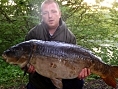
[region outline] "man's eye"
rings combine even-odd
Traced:
[[[53,10],[50,12],[55,13],[58,11]]]
[[[47,15],[49,13],[47,12],[43,12],[42,15]]]

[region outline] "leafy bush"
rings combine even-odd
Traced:
[[[17,66],[11,65],[7,63],[3,60],[2,59],[1,57],[0,59],[0,64],[1,62],[0,69],[1,70],[0,73],[1,76],[0,81],[0,89],[2,87],[7,88],[13,86],[11,87],[17,86],[21,84],[26,84],[28,80],[27,81],[28,78],[26,74],[26,77],[25,75],[23,79],[23,71]]]

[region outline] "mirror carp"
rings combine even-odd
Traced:
[[[52,82],[57,88],[62,89],[63,85],[61,81],[61,79],[72,79],[78,77],[79,74],[83,68],[89,68],[91,71],[91,73],[98,75],[103,79],[106,84],[115,88],[116,86],[116,82],[115,78],[118,78],[118,66],[112,65],[110,65],[104,62],[98,57],[95,55],[89,50],[78,45],[70,44],[62,42],[52,41],[33,40],[28,40],[30,41],[25,41],[11,47],[5,51],[3,52],[2,56],[8,63],[18,65],[22,68],[28,64],[29,64],[33,65],[37,73],[39,73],[39,74],[49,78],[53,81]]]

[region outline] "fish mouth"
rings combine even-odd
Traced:
[[[17,65],[17,64],[9,60],[11,58],[6,57],[8,56],[4,54],[2,54],[3,59],[8,63],[10,64]]]
[[[9,57],[5,54],[2,54],[3,59],[8,63],[14,65],[19,65],[22,69],[27,63],[28,62],[18,63],[18,61],[13,61],[13,59]]]
[[[2,54],[3,59],[7,62],[11,64],[9,61],[9,58],[6,56],[8,55]]]
[[[4,54],[2,54],[3,59],[6,60],[7,60],[7,56]]]

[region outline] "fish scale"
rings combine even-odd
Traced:
[[[83,58],[83,55],[77,55],[77,53],[73,52],[73,49],[71,49],[71,45],[65,45],[68,46],[66,50],[64,47],[66,47],[61,44],[61,46],[59,45],[56,46],[59,48],[54,48],[53,46],[55,45],[49,44],[44,46],[38,47],[37,48],[37,52],[40,52],[37,54],[41,54],[42,56],[42,54],[46,56],[47,55],[52,56],[56,56],[57,57],[58,55],[58,58],[63,58],[63,57],[72,59],[76,57],[77,58],[78,57],[79,58]],[[70,51],[68,51],[69,49]],[[76,51],[75,49],[74,51]],[[71,53],[69,52],[71,51]],[[54,44],[55,44],[55,43],[54,42]],[[42,43],[42,45],[43,45],[43,44]],[[40,45],[39,44],[39,46],[40,46]],[[50,47],[50,45],[51,45],[51,46]],[[39,49],[38,50],[38,48],[39,48]],[[42,51],[42,49],[43,49],[43,50]]]

